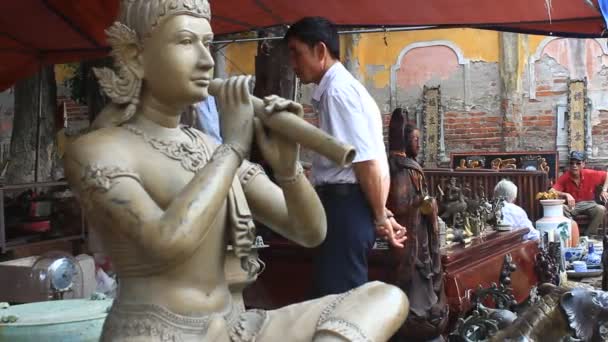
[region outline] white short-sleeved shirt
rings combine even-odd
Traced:
[[[504,222],[514,228],[521,228],[525,227],[531,229],[524,237],[524,239],[529,240],[539,240],[539,233],[534,227],[532,223],[529,219],[524,209],[512,203],[505,202],[502,209],[503,219]]]
[[[377,104],[362,84],[350,74],[340,62],[336,62],[325,74],[319,84],[314,90],[312,97],[313,106],[319,115],[319,123],[321,129],[341,141],[355,147],[356,153],[354,163],[377,159],[380,163],[383,177],[388,175],[389,170],[383,136],[383,127],[381,114]],[[352,166],[343,169],[323,156],[315,154],[313,158],[312,172],[314,185],[345,183],[358,183]]]

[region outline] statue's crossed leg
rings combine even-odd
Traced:
[[[342,341],[387,341],[405,319],[409,310],[409,303],[404,293],[396,287],[379,282],[371,282],[343,294],[326,296],[322,298],[291,305],[283,308],[267,312],[267,320],[257,336],[257,340],[270,342],[279,341],[313,341],[317,342]]]

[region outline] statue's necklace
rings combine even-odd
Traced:
[[[131,124],[124,124],[123,127],[134,134],[139,136],[152,147],[171,159],[175,160],[180,162],[182,167],[186,170],[195,173],[205,165],[210,158],[206,147],[199,136],[189,128],[183,127],[180,129],[192,140],[189,142],[180,142],[168,140],[168,141],[150,137],[140,129]]]

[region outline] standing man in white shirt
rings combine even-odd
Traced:
[[[328,223],[327,235],[315,262],[315,280],[316,294],[320,296],[345,292],[368,281],[368,254],[374,244],[376,232],[385,237],[394,247],[402,247],[405,239],[405,228],[397,224],[392,215],[385,207],[390,181],[387,159],[383,138],[382,118],[378,106],[362,84],[351,75],[339,61],[339,40],[336,26],[326,19],[319,17],[305,17],[291,26],[284,37],[289,49],[290,62],[301,81],[306,84],[312,83],[316,84],[313,96],[313,105],[319,116],[320,128],[334,137],[355,147],[356,155],[352,166],[343,169],[320,155],[314,155],[312,167],[313,182],[326,211]]]

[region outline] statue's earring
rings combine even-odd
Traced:
[[[133,48],[138,48],[138,42],[137,35],[133,30],[119,22],[115,22],[111,27],[106,30],[108,41],[112,46],[112,55],[115,60],[115,64],[118,69],[118,75],[114,70],[107,68],[94,68],[93,70],[99,81],[101,87],[104,92],[114,103],[126,106],[123,116],[115,124],[120,124],[128,120],[135,114],[139,101],[143,79],[128,67],[128,62],[126,56],[129,56]]]
[[[141,94],[141,87],[143,82],[142,79],[138,78],[136,82],[134,92],[131,98],[130,102],[125,110],[124,115],[122,122],[125,122],[129,120],[135,113],[137,109],[137,107],[139,103],[139,98]]]

